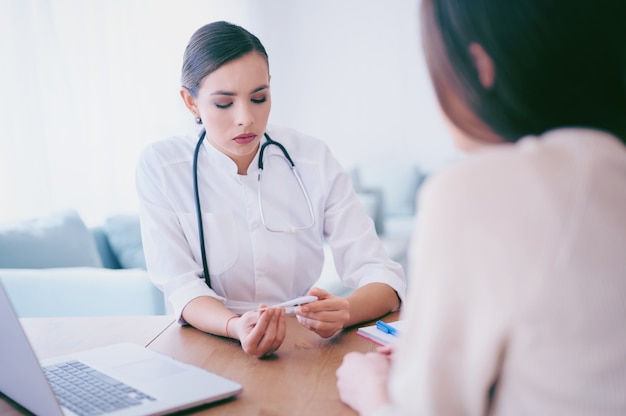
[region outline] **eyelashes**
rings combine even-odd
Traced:
[[[250,101],[255,104],[261,104],[266,102],[267,101],[267,97],[265,95],[264,97],[257,99],[251,99]],[[233,104],[233,102],[228,102],[230,103],[223,104],[215,103],[215,106],[220,109],[226,109],[232,106]]]

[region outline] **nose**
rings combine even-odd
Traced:
[[[236,124],[239,126],[248,126],[254,123],[255,120],[251,105],[247,104],[242,104],[239,108],[236,115]]]

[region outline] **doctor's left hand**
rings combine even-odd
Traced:
[[[282,308],[269,308],[261,312],[253,311],[247,312],[233,322],[237,336],[240,341],[242,348],[245,352],[258,358],[269,355],[277,350],[281,345],[286,335],[286,325],[285,310]],[[260,307],[266,307],[266,305],[260,305]]]
[[[349,304],[346,298],[333,295],[326,291],[319,288],[313,287],[307,295],[318,296],[318,301],[299,306],[295,310],[296,316],[300,324],[313,331],[324,338],[330,337],[343,328],[350,318]]]

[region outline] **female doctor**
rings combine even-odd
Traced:
[[[239,340],[244,351],[256,357],[266,356],[279,348],[286,334],[285,308],[268,307],[302,295],[316,296],[318,301],[294,308],[298,322],[323,337],[329,337],[345,327],[376,318],[399,308],[405,294],[406,280],[401,266],[390,260],[376,234],[373,223],[365,213],[346,173],[323,142],[289,129],[267,126],[271,103],[268,56],[258,38],[241,27],[225,22],[215,22],[199,28],[192,36],[183,57],[181,98],[202,128],[199,137],[175,137],[153,143],[145,149],[138,164],[136,182],[140,204],[142,237],[148,270],[155,285],[164,292],[168,306],[183,324],[188,324],[206,332]],[[344,284],[355,289],[346,299],[312,286],[320,276],[324,260],[323,244],[326,240],[331,248],[337,270]]]

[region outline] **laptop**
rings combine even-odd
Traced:
[[[243,390],[240,384],[200,368],[182,363],[164,355],[132,343],[120,343],[67,355],[39,361],[21,325],[4,287],[0,280],[0,332],[2,340],[0,344],[0,391],[31,412],[39,416],[56,415],[113,415],[117,416],[156,415],[169,413],[233,397]],[[83,398],[79,387],[74,387],[74,381],[80,384],[95,383]]]

